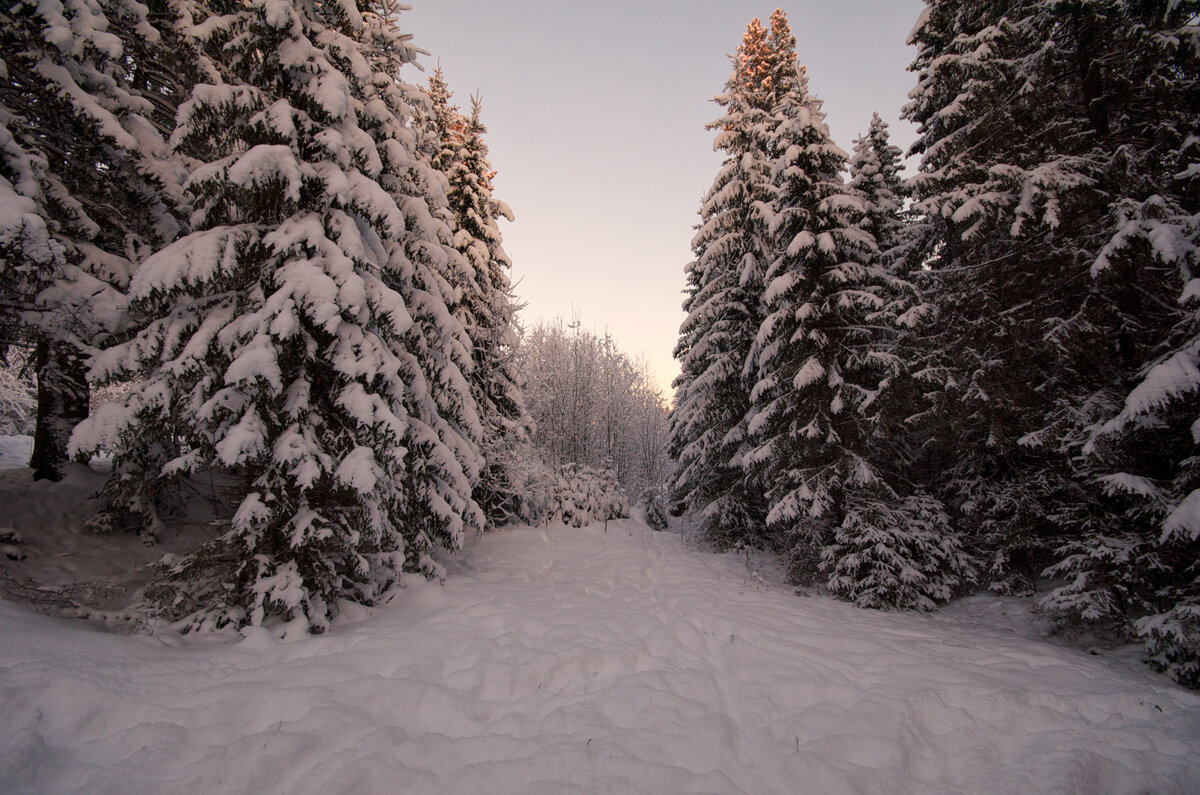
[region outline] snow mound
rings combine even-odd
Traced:
[[[990,617],[986,604],[930,615],[871,612],[819,597],[803,598],[748,573],[742,557],[690,552],[678,536],[623,519],[601,527],[506,530],[481,538],[448,565],[447,582],[411,584],[388,607],[341,617],[327,635],[284,639],[260,628],[235,644],[204,638],[121,636],[34,614],[24,607],[0,602],[0,789],[6,792],[482,792],[494,793],[1063,792],[1200,792],[1200,697],[1125,663],[1025,638]]]
[[[25,435],[0,435],[0,470],[26,467],[32,451],[32,437]]]

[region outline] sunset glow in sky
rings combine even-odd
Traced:
[[[469,110],[471,93],[481,94],[498,196],[512,207],[517,221],[501,224],[527,326],[544,319],[579,317],[586,329],[611,334],[629,355],[645,355],[666,394],[679,369],[671,354],[681,320],[685,264],[693,258],[690,245],[701,199],[722,163],[704,126],[721,114],[713,102],[731,72],[730,58],[751,18],[767,19],[776,4],[729,0],[504,0],[407,0],[414,8],[401,16],[401,26],[429,56],[421,58],[427,74],[439,60],[457,105]],[[915,79],[906,69],[915,52],[904,44],[923,7],[921,0],[798,0],[781,4],[797,37],[800,61],[808,66],[811,91],[822,100],[834,140],[848,152],[875,110],[890,124],[894,143],[906,149],[915,131],[897,118]],[[424,83],[426,76],[409,69],[407,80]]]

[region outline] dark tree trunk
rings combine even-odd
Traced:
[[[89,395],[84,357],[81,351],[67,343],[40,339],[35,349],[35,363],[37,378],[37,414],[32,455],[29,463],[35,479],[61,480],[68,459],[67,452],[68,441],[75,426],[89,415]]]

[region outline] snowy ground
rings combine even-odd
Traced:
[[[9,601],[0,606],[0,793],[274,792],[453,793],[1199,792],[1200,788],[1200,696],[1183,691],[1122,654],[1094,654],[1037,639],[1019,601],[977,597],[934,615],[877,613],[818,597],[798,597],[767,572],[755,575],[743,557],[696,552],[673,533],[656,533],[630,519],[602,527],[504,530],[474,542],[450,566],[446,584],[414,582],[390,606],[343,617],[326,636],[280,638],[262,629],[238,639],[114,634],[87,622],[51,618]]]

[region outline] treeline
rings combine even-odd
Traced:
[[[528,408],[535,425],[534,439],[537,447],[554,466],[570,463],[611,470],[628,495],[638,497],[661,486],[666,477],[669,463],[666,451],[667,405],[645,361],[634,361],[617,348],[610,335],[598,336],[583,329],[578,319],[566,327],[561,319],[551,323],[539,322],[521,336],[520,357],[521,370],[525,376]]]
[[[701,208],[677,354],[682,366],[671,430],[675,497],[699,515],[706,536],[720,548],[742,543],[776,547],[798,581],[817,582],[861,606],[927,608],[973,586],[1027,593],[1048,582],[1040,605],[1064,624],[1085,623],[1146,641],[1149,661],[1190,686],[1200,683],[1200,433],[1200,343],[1195,279],[1200,260],[1200,37],[1198,2],[929,0],[912,34],[917,82],[903,115],[919,127],[917,175],[900,178],[899,155],[877,115],[849,156],[833,144],[783,13],[749,24],[712,126],[726,160]]]

